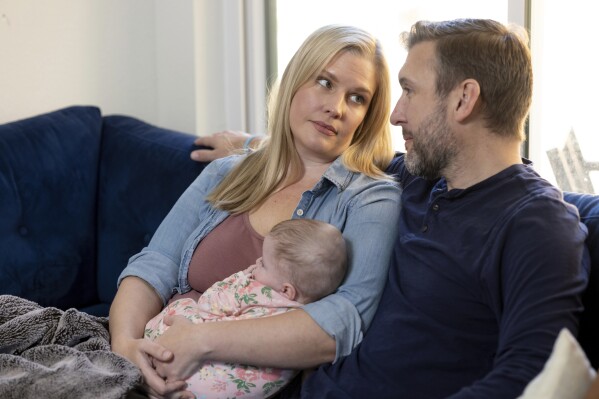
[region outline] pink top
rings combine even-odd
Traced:
[[[170,302],[185,297],[197,300],[201,294],[216,282],[224,279],[236,272],[243,270],[254,263],[256,259],[262,256],[262,246],[264,238],[254,230],[249,221],[249,214],[246,212],[241,214],[229,216],[209,233],[197,246],[191,260],[188,273],[188,281],[193,290],[183,295],[174,295]]]

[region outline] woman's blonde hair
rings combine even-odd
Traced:
[[[290,110],[292,99],[299,88],[318,74],[338,56],[345,51],[370,59],[375,67],[376,89],[364,119],[354,134],[351,144],[343,153],[342,158],[344,165],[350,170],[363,173],[374,178],[386,178],[384,171],[393,156],[389,126],[390,100],[390,87],[388,67],[378,40],[368,33],[358,28],[347,26],[330,25],[318,29],[307,38],[295,54],[284,71],[279,87],[271,92],[269,106],[268,138],[257,151],[250,154],[231,171],[207,198],[215,207],[233,213],[241,213],[251,210],[263,202],[283,181],[294,182],[299,179],[304,169],[296,150],[290,126]]]

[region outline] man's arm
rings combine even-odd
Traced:
[[[579,224],[577,215],[565,210],[565,205],[555,202],[534,201],[528,204],[529,209],[520,211],[506,235],[507,239],[502,264],[502,285],[501,296],[496,302],[500,304],[495,310],[500,316],[499,340],[492,371],[479,381],[455,394],[452,399],[508,397],[520,395],[526,384],[540,372],[550,353],[560,330],[566,327],[576,336],[578,329],[578,319],[582,310],[581,296],[587,284],[590,268],[588,254],[584,246],[586,232]]]
[[[241,131],[230,131],[228,130],[215,133],[208,136],[198,137],[193,144],[200,146],[209,147],[212,149],[201,149],[192,151],[190,155],[193,160],[200,162],[208,162],[237,153],[242,150],[247,140],[251,139],[248,144],[250,148],[257,148],[263,139],[262,137],[257,137]]]

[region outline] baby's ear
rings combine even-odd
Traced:
[[[281,294],[286,297],[290,300],[295,301],[297,298],[298,294],[296,289],[292,284],[288,283],[284,283],[282,284],[282,288],[280,291]]]

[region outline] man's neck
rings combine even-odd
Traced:
[[[491,132],[479,133],[478,139],[471,141],[469,145],[464,145],[460,148],[460,152],[449,167],[444,170],[443,175],[447,179],[448,190],[455,189],[464,189],[472,186],[492,176],[513,165],[522,163],[520,152],[520,141],[512,138],[507,139]]]

